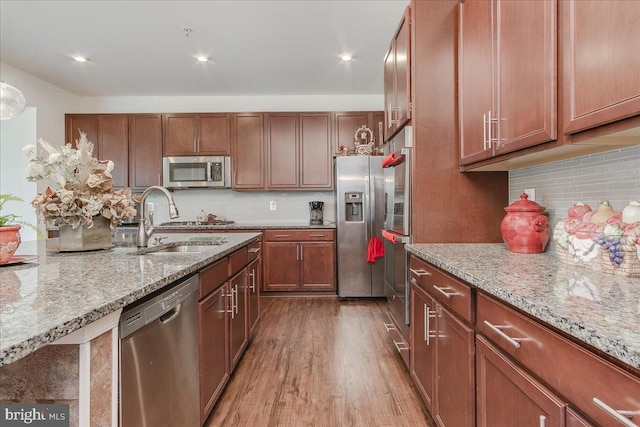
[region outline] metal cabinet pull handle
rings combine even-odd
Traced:
[[[325,237],[325,235],[323,234],[310,234],[309,237]]]
[[[258,253],[260,250],[260,248],[249,248],[249,253]]]
[[[389,332],[393,330],[397,330],[396,329],[393,324],[389,323],[384,323],[384,326],[388,333]]]
[[[436,313],[431,311],[428,305],[424,304],[425,327],[424,340],[425,340],[427,345],[430,345],[430,338],[435,338],[435,335],[431,336],[430,323],[430,319],[436,317]]]
[[[483,114],[483,149],[486,150],[487,150],[487,123],[486,114]]]
[[[290,237],[290,235],[286,234],[277,234],[273,237],[279,238],[283,238]]]
[[[255,292],[255,269],[252,269],[249,275],[251,278],[251,283],[250,287],[249,287],[252,292]]]
[[[413,273],[418,276],[430,276],[431,274],[431,273],[423,269],[411,269],[410,267],[410,272]]]
[[[238,314],[238,285],[236,284],[234,288],[235,294],[235,313]]]
[[[231,313],[232,319],[234,318],[234,300],[233,289],[231,289],[229,293],[226,295],[224,296],[232,298],[231,299],[230,307],[230,311],[227,311],[227,313]]]
[[[543,415],[541,415],[540,418],[540,427],[546,427],[546,417]]]
[[[303,261],[303,247],[302,245],[298,246],[300,247],[300,261]]]
[[[403,342],[396,342],[394,339],[393,342],[398,352],[407,351],[409,350],[409,347]]]
[[[446,289],[452,289],[447,287],[448,288],[438,287],[437,285],[433,285],[434,290],[435,289],[444,296],[449,299],[453,296],[460,295],[459,293],[455,292],[450,293],[446,292]]]
[[[505,325],[494,325],[489,322],[485,319],[484,324],[486,325],[516,348],[520,348],[520,342],[525,340],[522,338],[513,338],[508,335],[501,330],[503,328],[508,328],[511,326]]]
[[[193,140],[193,144],[194,152],[195,152],[199,151],[197,149],[197,140],[195,137]]]
[[[623,425],[630,427],[637,427],[639,426],[629,419],[634,417],[634,412],[630,411],[616,410],[612,408],[594,396],[593,402]]]

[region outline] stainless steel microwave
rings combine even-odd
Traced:
[[[163,185],[167,188],[231,188],[231,166],[230,157],[224,156],[215,157],[211,156],[191,156],[187,157],[163,157]]]

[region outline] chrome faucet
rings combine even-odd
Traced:
[[[169,216],[173,219],[179,217],[179,213],[171,194],[166,188],[159,186],[149,186],[142,194],[140,201],[140,221],[137,233],[137,247],[148,247],[148,240],[154,232],[153,221],[153,212],[149,212],[147,220],[145,214],[145,209],[146,199],[151,192],[158,191],[164,194],[167,198],[169,202]]]

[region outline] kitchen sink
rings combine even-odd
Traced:
[[[158,249],[152,248],[148,249],[148,254],[178,253],[197,253],[205,251],[210,250],[212,246],[219,245],[225,242],[222,241],[217,241],[217,242],[205,245],[182,245],[165,247]]]

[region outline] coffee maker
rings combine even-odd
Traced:
[[[323,213],[322,209],[323,209],[324,202],[320,201],[309,201],[310,209],[310,225],[323,225]]]

